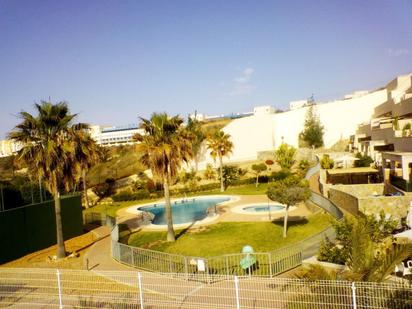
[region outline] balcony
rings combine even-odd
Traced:
[[[374,117],[381,117],[385,116],[392,115],[392,111],[394,110],[394,103],[392,100],[388,100],[388,101],[376,107],[374,111]]]

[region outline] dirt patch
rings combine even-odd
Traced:
[[[91,231],[80,236],[65,241],[66,249],[70,253],[74,253],[75,257],[68,257],[56,261],[50,258],[56,254],[57,246],[55,245],[32,253],[10,262],[0,265],[0,267],[16,267],[20,268],[24,267],[29,268],[51,268],[74,269],[83,269],[83,257],[87,248],[95,242],[96,238]]]

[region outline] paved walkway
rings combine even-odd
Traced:
[[[100,240],[96,241],[85,254],[84,259],[84,268],[90,270],[96,271],[100,270],[125,271],[136,270],[135,268],[127,266],[116,261],[111,257],[111,246],[110,227],[102,226],[92,231],[96,234],[96,238],[100,238]]]

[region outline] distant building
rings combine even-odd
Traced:
[[[254,115],[259,115],[274,114],[276,111],[274,107],[268,105],[266,106],[260,106],[254,107],[253,112]]]
[[[18,152],[22,147],[21,143],[16,142],[12,140],[0,140],[0,157],[5,157],[10,156]]]
[[[206,117],[204,114],[196,113],[194,114],[189,114],[189,118],[193,120],[202,121],[203,121],[207,118]]]
[[[130,125],[118,126],[99,126],[97,125],[91,126],[91,137],[95,140],[97,144],[104,146],[115,146],[125,144],[131,144],[135,143],[133,136],[137,133],[142,133],[143,131],[142,129],[138,129],[138,124],[128,124]]]
[[[361,91],[356,91],[350,94],[345,95],[344,98],[345,99],[352,99],[361,97],[368,94],[370,92],[365,90],[359,90]]]
[[[295,110],[301,108],[302,108],[309,105],[309,104],[308,100],[298,100],[296,101],[291,101],[289,104],[290,111],[291,110]]]

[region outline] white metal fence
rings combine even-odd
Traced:
[[[188,274],[201,274],[207,281],[212,280],[207,276],[211,275],[234,276],[232,275],[242,276],[247,275],[272,277],[301,265],[303,259],[313,256],[317,252],[320,242],[326,237],[333,240],[335,235],[333,228],[327,228],[319,233],[305,239],[295,244],[276,250],[269,252],[258,252],[252,254],[256,261],[250,268],[243,269],[240,262],[248,255],[243,253],[222,255],[208,258],[202,257],[186,256],[177,254],[173,254],[135,247],[120,243],[116,239],[116,235],[112,236],[112,258],[123,264],[145,270],[164,273],[167,272]],[[112,232],[117,233],[116,228]]]
[[[330,281],[305,281],[296,279],[243,277],[233,276],[213,276],[212,284],[196,280],[195,276],[188,277],[181,274],[158,274],[142,272],[86,271],[43,269],[13,269],[1,268],[0,273],[0,307],[21,308],[179,308],[311,308],[354,308],[361,309],[388,308],[401,309],[412,308],[412,284],[384,284],[360,282]]]

